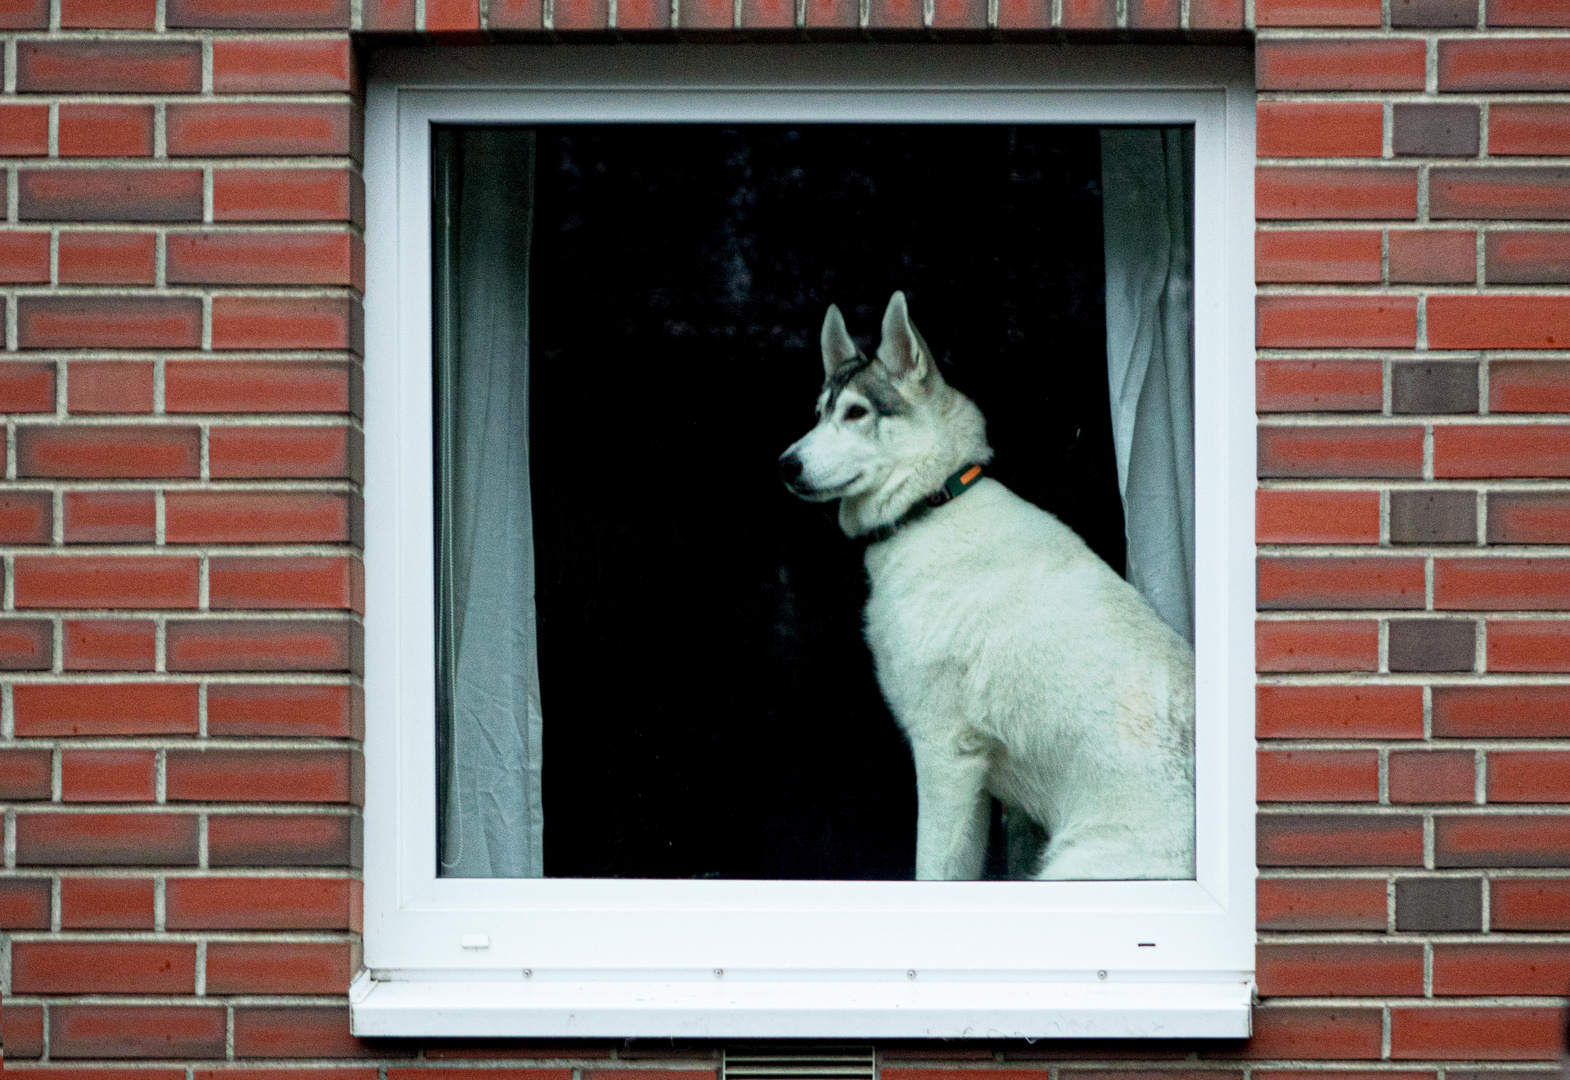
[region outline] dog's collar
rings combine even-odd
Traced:
[[[944,484],[915,503],[892,522],[877,527],[856,537],[865,545],[869,546],[887,540],[913,522],[928,514],[934,509],[956,498],[970,488],[982,476],[983,466],[979,463],[969,463],[948,477]]]

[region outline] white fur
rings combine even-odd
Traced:
[[[981,876],[988,831],[987,792],[1029,815],[1050,837],[1037,877],[1059,879],[1191,878],[1194,873],[1193,652],[1138,594],[1056,518],[984,476],[963,494],[866,549],[871,594],[866,609],[866,633],[881,690],[912,745],[918,791],[916,877],[967,881]],[[966,463],[990,460],[983,418],[973,402],[944,383],[899,294],[889,303],[876,362],[907,408],[898,415],[879,416],[853,382],[830,404],[826,388],[818,425],[786,452],[803,466],[792,490],[811,500],[840,499],[840,524],[852,537],[892,521]],[[859,357],[837,309],[831,307],[822,328],[825,369],[829,375]]]

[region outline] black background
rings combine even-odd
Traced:
[[[1107,404],[1098,131],[1083,127],[618,125],[539,128],[531,283],[531,463],[544,720],[544,845],[547,876],[895,879],[913,876],[915,797],[909,751],[876,686],[859,622],[866,588],[859,550],[838,531],[832,509],[791,498],[775,477],[775,458],[810,427],[822,373],[817,333],[831,301],[870,355],[890,292],[901,288],[947,379],[981,404],[998,458],[990,473],[1070,524],[1120,573],[1124,541]]]

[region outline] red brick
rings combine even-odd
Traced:
[[[1263,489],[1256,491],[1256,535],[1259,543],[1310,544],[1377,543],[1379,538],[1379,493],[1374,491]]]
[[[12,992],[39,994],[190,994],[194,992],[196,948],[194,943],[164,942],[57,942],[38,941],[12,943]]]
[[[932,24],[935,29],[959,29],[986,30],[988,20],[986,0],[934,0]],[[794,4],[781,0],[748,0],[742,7],[742,27],[769,25],[788,29],[794,25]],[[1170,25],[1173,29],[1178,26],[1177,9],[1171,0],[1131,0],[1129,7],[1130,25]]]
[[[151,285],[155,280],[156,237],[151,233],[61,231],[58,243],[58,271],[60,284]]]
[[[156,756],[153,750],[107,750],[65,749],[61,756],[62,800],[67,803],[94,802],[153,802],[156,797],[155,784]]]
[[[487,26],[491,29],[541,30],[543,25],[541,0],[490,0]],[[378,17],[385,23],[412,24],[414,14],[412,2],[408,4],[406,16],[403,6],[408,0],[381,0],[374,4],[366,4],[366,18],[368,22],[371,6],[378,6],[382,12]],[[794,25],[794,5],[792,5],[792,25]]]
[[[173,621],[166,625],[166,654],[169,671],[311,671],[334,672],[357,671],[360,665],[358,626],[342,620],[214,620],[206,621]]]
[[[214,557],[209,564],[209,587],[210,605],[213,609],[316,610],[363,610],[363,577],[358,561],[343,556],[299,556],[295,557]]]
[[[1377,27],[1381,26],[1382,14],[1378,0],[1255,0],[1255,24],[1260,27]]]
[[[1116,27],[1117,18],[1114,0],[1063,0],[1061,7],[1061,26],[1066,29],[1108,29]]]
[[[1423,41],[1414,39],[1358,40],[1308,39],[1290,40],[1275,39],[1259,41],[1256,47],[1256,84],[1259,90],[1423,90],[1426,78],[1426,49]]]
[[[151,491],[82,491],[64,493],[64,533],[67,543],[145,543],[154,541],[156,532],[156,497]]]
[[[1256,952],[1258,991],[1265,996],[1334,996],[1423,995],[1424,961],[1422,945],[1300,944],[1260,943]]]
[[[1275,295],[1258,297],[1257,343],[1261,348],[1362,347],[1411,348],[1417,341],[1416,298],[1389,296],[1334,296],[1315,294],[1297,296]]]
[[[195,558],[156,556],[18,556],[15,561],[14,580],[15,601],[18,608],[195,608],[198,602],[199,560]]]
[[[170,156],[345,156],[351,153],[351,106],[344,104],[271,104],[267,103],[205,104],[170,104],[166,111],[166,140]]]
[[[16,734],[20,737],[185,734],[197,734],[198,689],[195,684],[167,683],[95,683],[87,684],[18,684],[14,688]]]
[[[1495,877],[1490,883],[1490,927],[1496,931],[1560,931],[1570,929],[1570,879],[1556,878],[1503,879]]]
[[[48,155],[49,123],[49,107],[45,105],[25,105],[7,104],[0,107],[0,156],[11,157],[42,157]],[[3,8],[0,8],[0,23],[3,23]]]
[[[1258,430],[1258,472],[1261,477],[1316,478],[1322,477],[1417,478],[1422,477],[1423,429],[1416,426],[1264,426]]]
[[[0,878],[0,930],[50,929],[51,924],[51,884],[47,878]],[[6,1050],[10,1051],[9,1032],[5,1032]]]
[[[1570,476],[1570,427],[1482,425],[1435,425],[1433,441],[1435,477],[1444,478],[1525,477]],[[1433,301],[1439,297],[1430,297],[1431,328]]]
[[[345,29],[349,28],[350,0],[168,0],[166,22],[171,27],[302,30],[311,29]]]
[[[50,1010],[50,1054],[53,1059],[142,1059],[221,1058],[225,1055],[226,1011],[222,1006],[150,1005],[100,1005],[56,1003]]]
[[[1440,39],[1438,54],[1438,87],[1441,92],[1494,91],[1548,91],[1570,89],[1570,40],[1547,38],[1502,39],[1498,38]]]
[[[1376,1007],[1287,1007],[1266,1005],[1253,1007],[1252,1037],[1239,1048],[1250,1057],[1261,1059],[1326,1060],[1377,1059],[1381,1056],[1383,1028],[1382,1010]]]
[[[1390,1019],[1391,1058],[1397,1060],[1424,1060],[1458,1058],[1473,1060],[1511,1060],[1532,1061],[1550,1059],[1562,1049],[1563,1010],[1557,1007],[1478,1006],[1474,1007],[1392,1007]]]
[[[202,60],[200,43],[136,40],[26,40],[18,42],[16,59],[17,89],[21,92],[67,93],[125,93],[170,94],[199,92],[202,87]]]
[[[352,542],[354,538],[352,496],[341,492],[170,492],[165,496],[166,540],[170,543],[198,543],[223,542],[268,543]]]
[[[493,1080],[490,1068],[469,1068],[448,1066],[434,1069],[388,1067],[388,1080]],[[624,1074],[631,1080],[716,1080],[715,1070],[683,1068],[677,1069],[627,1069]],[[519,1068],[502,1069],[494,1080],[572,1080],[572,1070],[563,1068],[541,1068],[530,1063]],[[880,1068],[880,1075],[887,1072],[889,1080],[937,1080],[935,1073],[951,1071],[917,1068],[895,1067],[891,1065]],[[1035,1080],[1025,1075],[1026,1070],[986,1069],[981,1071],[985,1080]],[[582,1075],[598,1080],[615,1080],[613,1074],[622,1074],[624,1070],[584,1069]],[[431,1053],[426,1060],[445,1060],[448,1054],[437,1056]],[[1075,1080],[1091,1080],[1090,1074],[1080,1074]],[[463,1048],[431,1047],[439,1052]],[[1217,1080],[1222,1080],[1226,1074],[1217,1074]],[[590,1053],[590,1057],[609,1056]]]
[[[166,884],[166,924],[170,930],[341,930],[350,929],[350,881],[333,878],[283,878],[208,877],[202,878],[170,878]]]
[[[156,0],[61,0],[61,27],[68,29],[130,29],[151,30],[155,28],[156,12]]]
[[[363,0],[362,24],[365,30],[414,30],[416,9],[414,0]],[[515,21],[519,13],[518,9],[532,2],[537,5],[540,0],[492,0],[489,23],[490,29],[540,29],[542,24],[536,9],[534,21],[525,25]]]
[[[1457,686],[1435,687],[1433,691],[1433,735],[1442,738],[1556,738],[1570,735],[1570,686],[1529,685],[1525,686]]]
[[[241,994],[339,995],[345,994],[352,974],[349,945],[345,942],[281,942],[247,943],[213,942],[207,948],[206,982],[208,993]]]
[[[741,15],[741,27],[749,29],[793,29],[796,23],[796,6],[793,0],[744,0]],[[974,7],[967,1],[958,5],[949,0],[940,0],[934,7],[934,25],[950,26],[950,13],[957,7]],[[528,0],[516,6],[523,8],[525,18],[531,13],[529,9],[537,7],[540,0]],[[495,26],[495,4],[492,5],[489,25]],[[534,26],[539,26],[539,16],[534,14]]]
[[[1559,996],[1570,983],[1570,949],[1564,945],[1532,944],[1435,944],[1433,960],[1433,993],[1440,996],[1500,995],[1534,995]]]
[[[1423,819],[1416,815],[1271,814],[1261,816],[1256,823],[1258,852],[1257,859],[1260,866],[1423,866]]]
[[[1373,620],[1261,621],[1256,623],[1256,667],[1261,672],[1305,672],[1356,671],[1371,672],[1377,670],[1378,626]]]
[[[47,671],[51,669],[53,657],[53,624],[49,619],[0,619],[0,671]]]
[[[1267,360],[1256,363],[1256,399],[1258,411],[1265,412],[1381,411],[1383,402],[1383,366],[1379,361]]]
[[[0,0],[0,29],[40,29],[47,28],[49,24],[49,7],[48,0]]]
[[[38,231],[0,232],[0,282],[11,284],[47,284],[50,280],[50,238],[48,232]],[[4,112],[0,110],[0,131],[6,122]],[[5,152],[0,144],[0,153]]]
[[[1435,168],[1430,171],[1429,212],[1433,219],[1565,220],[1570,219],[1570,168],[1525,166],[1512,168]]]
[[[1351,686],[1260,686],[1256,689],[1258,737],[1263,738],[1324,738],[1413,739],[1423,738],[1423,694],[1420,686],[1365,685]]]
[[[1549,867],[1570,866],[1570,816],[1471,815],[1436,817],[1435,822],[1435,865],[1440,868],[1461,867]]]
[[[213,188],[213,217],[215,221],[348,221],[358,223],[363,217],[363,185],[359,178],[342,169],[296,168],[214,169]]]
[[[52,755],[48,749],[10,749],[0,751],[0,799],[11,800],[47,800],[51,798],[52,783],[51,779]]]
[[[333,39],[218,39],[213,42],[213,83],[215,93],[256,93],[347,92],[353,87],[352,51],[347,36]]]
[[[349,285],[363,289],[363,248],[351,234],[339,232],[245,232],[241,233],[172,233],[167,237],[167,279],[172,283],[221,284]]]
[[[358,738],[363,723],[361,695],[355,688],[343,685],[262,685],[246,683],[210,685],[208,692],[208,724],[210,734],[221,736]]]
[[[165,367],[165,409],[170,412],[211,413],[346,413],[358,411],[357,395],[351,383],[351,368],[347,363],[328,361],[200,361],[167,361]]]
[[[11,361],[0,364],[0,411],[13,414],[54,412],[56,407],[55,364],[51,362],[26,362]]]
[[[1130,0],[1127,6],[1127,20],[1129,28],[1138,29],[1178,29],[1181,22],[1181,5],[1173,0]]]
[[[670,25],[671,11],[669,3],[658,0],[620,0],[617,6],[617,28],[631,31],[665,29]],[[719,0],[690,0],[680,6],[681,26],[693,29],[730,28],[732,20],[732,6],[722,5]],[[723,23],[709,22],[709,18],[723,15]],[[430,10],[427,6],[427,22],[430,23]],[[457,4],[462,0],[448,0]]]
[[[553,7],[554,13],[554,28],[559,31],[590,30],[599,30],[609,26],[609,0],[557,0]],[[813,23],[809,6],[808,23]]]
[[[1570,282],[1570,231],[1507,231],[1489,230],[1485,236],[1485,270],[1489,284],[1549,284]]]
[[[1570,496],[1551,492],[1492,492],[1488,497],[1488,542],[1498,544],[1557,544],[1570,543]]]
[[[270,814],[266,815],[214,815],[209,818],[209,865],[217,867],[242,867],[306,866],[349,867],[355,861],[351,846],[351,818],[338,815]]]
[[[1244,8],[1242,0],[1190,0],[1190,28],[1197,30],[1217,29],[1226,30],[1242,30],[1244,26]]]
[[[1570,12],[1555,0],[1487,0],[1486,11],[1487,24],[1492,27],[1519,26],[1542,27],[1570,27]]]
[[[18,173],[19,216],[22,221],[117,222],[202,221],[203,211],[203,177],[199,169],[73,169],[23,170]]]
[[[997,8],[997,21],[999,30],[1035,30],[1050,26],[1052,21],[1052,4],[1047,0],[999,0]],[[813,26],[856,26],[857,5],[849,0],[807,0],[808,25]]]
[[[61,877],[61,925],[67,929],[153,929],[155,922],[155,884],[152,878]]]
[[[169,750],[166,763],[166,788],[169,801],[212,802],[359,803],[361,783],[357,760],[346,751],[230,750]]]
[[[1488,153],[1497,156],[1555,156],[1570,153],[1570,106],[1559,104],[1522,104],[1498,102],[1490,106],[1489,119]]]
[[[70,413],[85,414],[151,413],[154,403],[154,364],[143,361],[71,361],[67,367],[67,408]]]
[[[1275,230],[1256,232],[1255,279],[1261,283],[1379,283],[1382,279],[1381,234],[1376,230]]]
[[[1488,754],[1487,798],[1490,803],[1570,803],[1570,752],[1546,750],[1530,751],[1493,751]]]
[[[474,31],[480,28],[480,10],[479,0],[426,0],[424,29],[428,31]]]
[[[1384,879],[1305,878],[1301,879],[1260,879],[1257,883],[1257,909],[1259,929],[1285,931],[1385,930],[1387,926],[1387,893]]]
[[[213,427],[209,434],[209,469],[212,477],[230,479],[268,478],[293,479],[298,478],[331,479],[354,478],[358,473],[358,442],[347,427],[328,425],[307,426]]]
[[[25,296],[18,299],[17,333],[19,348],[195,348],[201,345],[202,301],[193,297],[127,296]]]
[[[1487,669],[1496,672],[1555,673],[1570,671],[1570,622],[1530,620],[1489,620],[1487,634]]]
[[[1472,751],[1392,751],[1388,763],[1388,785],[1390,802],[1399,804],[1472,803],[1475,797],[1475,759]]]
[[[59,108],[57,145],[60,157],[145,157],[153,155],[153,106],[98,104],[74,104],[62,103]]]
[[[1545,558],[1460,558],[1456,559],[1436,559],[1434,565],[1434,607],[1439,610],[1552,610],[1570,606],[1570,560]]]
[[[382,1056],[385,1051],[365,1044],[350,1034],[348,1007],[269,1006],[236,1006],[234,1010],[234,1044],[236,1057],[269,1059],[298,1057],[329,1058]]]
[[[1392,283],[1473,283],[1477,276],[1477,245],[1475,233],[1459,231],[1391,230],[1389,234],[1389,275]]]
[[[50,492],[11,490],[0,494],[0,542],[8,544],[48,544],[52,536],[53,502]]]
[[[138,478],[196,478],[200,470],[200,430],[194,426],[164,427],[95,425],[89,426],[29,426],[17,431],[17,470],[19,476],[76,479]]]
[[[1403,167],[1264,166],[1256,170],[1256,217],[1263,220],[1324,219],[1345,220],[1415,220],[1417,207],[1417,171]]]
[[[14,1000],[5,1004],[0,1014],[0,1029],[3,1029],[4,1051],[7,1060],[38,1059],[43,1053],[43,1009],[41,1005],[19,1005]]]
[[[360,349],[358,305],[349,297],[286,298],[272,297],[216,297],[212,305],[212,348],[220,349]]]
[[[194,815],[139,813],[35,813],[16,816],[17,865],[62,865],[111,866],[196,865],[197,858],[197,821]]]
[[[1379,765],[1377,751],[1327,750],[1265,750],[1257,751],[1257,797],[1259,802],[1377,802],[1379,798]]]
[[[65,620],[63,629],[64,669],[68,671],[152,671],[155,665],[156,631],[152,621],[127,619],[106,619],[102,620]]]

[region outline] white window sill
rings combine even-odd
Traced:
[[[902,977],[839,982],[754,980],[732,976],[646,981],[544,976],[494,980],[444,979],[437,973],[360,973],[350,991],[353,1034],[368,1037],[511,1037],[920,1038],[1090,1038],[1135,1037],[1246,1038],[1251,1032],[1252,983],[1243,980],[1198,982],[914,980]]]

